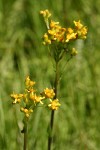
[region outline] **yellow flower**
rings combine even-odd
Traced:
[[[53,110],[57,110],[61,104],[60,104],[58,99],[53,99],[55,100],[50,100],[51,102],[48,106],[49,108]]]
[[[13,94],[15,93],[11,94],[11,98],[13,98],[14,99],[13,104],[20,103],[21,99],[23,98],[23,94]]]
[[[55,35],[56,34],[55,30],[48,30],[48,33],[51,35]]]
[[[20,110],[20,111],[24,112],[26,117],[29,118],[30,114],[34,111],[31,109],[29,109],[21,107]]]
[[[80,19],[79,21],[74,21],[74,24],[77,29],[79,30],[84,26],[80,23]]]
[[[84,39],[86,39],[87,31],[87,27],[83,26],[80,22],[80,19],[78,22],[74,21],[74,22],[76,29],[77,34],[77,38]]]
[[[51,14],[47,9],[45,10],[40,11],[40,14],[42,14],[44,18],[48,18],[52,15]]]
[[[86,39],[87,31],[87,27],[83,27],[80,32],[81,32],[81,38]]]
[[[72,28],[69,28],[67,29],[68,33],[72,34],[74,32]]]
[[[43,37],[43,41],[44,39],[43,43],[44,45],[49,44],[51,44],[51,40],[49,38],[47,33],[45,33]]]
[[[65,42],[70,42],[68,41],[76,39],[77,33],[74,33],[74,30],[71,28],[67,28],[66,38]]]
[[[70,33],[72,34],[68,33],[66,36],[66,42],[70,42],[68,41],[76,39],[76,37],[77,33]]]
[[[62,28],[59,24],[59,22],[55,22],[51,20],[50,25],[50,29],[49,27],[48,33],[45,34],[44,42],[48,43],[47,44],[51,44],[51,42],[55,41],[60,42],[64,42],[66,30],[66,28]],[[48,38],[50,41],[48,42]]]
[[[58,24],[60,23],[58,22],[56,22],[52,20],[47,19],[51,16],[51,14],[47,9],[43,11],[40,11],[40,14],[42,14],[44,18],[44,20],[47,26],[47,33],[44,34],[43,39],[43,44],[46,45],[52,44],[56,42],[59,43],[68,44],[66,43],[71,41],[69,40],[85,39],[86,37],[87,32],[87,28],[83,26],[83,25],[80,20],[78,21],[73,21],[74,23],[74,28],[64,28]]]
[[[53,89],[49,89],[48,88],[44,89],[44,92],[43,93],[46,98],[52,98],[56,95],[55,94]]]
[[[33,94],[30,94],[30,99],[34,101],[35,104],[41,102],[39,103],[43,104],[42,100],[46,97],[38,96],[35,94],[37,93]]]
[[[31,87],[35,85],[35,82],[30,80],[29,76],[27,76],[25,80],[25,84],[27,88]]]
[[[54,28],[58,26],[59,22],[55,22],[51,20],[50,24],[50,28]]]

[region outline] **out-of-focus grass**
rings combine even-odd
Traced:
[[[73,150],[82,150],[86,149],[91,150],[100,150],[100,126],[99,128],[100,120],[100,99],[99,101],[100,93],[99,91],[100,87],[100,68],[99,70],[100,62],[100,51],[99,53],[100,45],[99,39],[100,29],[100,21],[99,17],[100,13],[99,4],[99,0],[96,1],[95,3],[91,0],[86,1],[82,0],[69,1],[61,0],[50,1],[24,0],[14,0],[8,1],[2,0],[4,1],[0,1],[0,126],[0,149],[9,150],[13,149],[16,150],[22,150],[23,140],[23,136],[20,132],[23,126],[21,121],[23,117],[18,108],[13,107],[11,103],[10,94],[14,91],[18,93],[23,90],[24,82],[26,75],[30,75],[33,80],[35,80],[40,91],[45,87],[51,86],[53,79],[53,73],[54,69],[49,57],[47,48],[41,44],[42,39],[41,38],[45,30],[45,26],[41,17],[39,14],[39,10],[48,9],[52,12],[53,16],[52,16],[56,21],[60,21],[62,25],[67,26],[71,25],[73,20],[81,20],[88,28],[88,35],[87,39],[83,42],[79,41],[75,43],[79,53],[74,59],[69,62],[62,77],[61,84],[59,91],[59,99],[61,102],[61,108],[57,111],[55,116],[54,135],[54,140],[55,144],[54,149],[58,150],[62,149],[64,150],[68,149]],[[47,137],[48,135],[47,130],[50,116],[50,112],[39,107],[33,114],[29,122],[29,149],[42,150],[40,149],[46,150],[47,146]]]

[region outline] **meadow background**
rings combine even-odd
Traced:
[[[77,21],[80,19],[84,25],[88,26],[88,35],[86,41],[79,40],[74,44],[78,50],[78,55],[68,63],[68,64],[62,78],[61,83],[59,90],[59,99],[61,103],[60,109],[56,112],[55,116],[54,133],[54,140],[55,144],[53,150],[100,150],[100,1],[86,0],[88,1],[82,0],[0,0],[0,150],[22,150],[23,142],[23,136],[20,131],[23,126],[22,122],[23,114],[19,112],[19,107],[12,106],[12,101],[9,95],[14,91],[18,93],[23,91],[24,87],[24,81],[26,76],[30,75],[31,79],[37,82],[36,87],[41,91],[46,87],[50,87],[53,81],[54,69],[51,61],[48,56],[48,48],[42,45],[42,35],[46,32],[46,28],[42,18],[39,13],[40,10],[48,9],[52,12],[52,17],[55,21],[59,21],[61,25],[67,27],[72,25],[73,19]],[[47,138],[48,136],[47,129],[50,117],[50,111],[39,108],[35,110],[30,119],[28,128],[29,132],[29,139],[28,144],[29,150],[47,150]]]

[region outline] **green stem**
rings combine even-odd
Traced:
[[[54,111],[53,109],[51,113],[50,124],[50,132],[48,138],[48,150],[51,150],[51,146],[53,138],[52,135],[53,128],[54,120]]]
[[[56,62],[56,69],[55,76],[54,89],[55,95],[54,99],[56,99],[58,95],[58,88],[59,76],[59,70],[58,72],[59,68],[59,64],[60,63]]]
[[[23,131],[24,135],[24,143],[23,150],[27,150],[27,120],[25,118],[24,123],[24,127]]]
[[[53,131],[54,119],[54,115],[55,111],[53,109],[51,112],[50,125],[49,129],[50,127],[50,132],[48,138],[48,150],[51,150],[51,148],[53,140]],[[59,70],[58,63],[57,61],[56,64],[56,70],[55,75],[54,88],[55,95],[54,99],[56,99],[58,94],[58,85],[59,79],[59,75],[58,68]]]

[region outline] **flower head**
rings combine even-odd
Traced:
[[[11,98],[14,99],[13,104],[19,103],[20,109],[23,113],[24,111],[24,113],[27,118],[31,115],[29,114],[34,110],[32,108],[34,103],[31,103],[30,97],[30,93],[31,95],[35,93],[36,91],[33,87],[35,84],[35,82],[31,80],[29,76],[27,76],[25,80],[25,89],[23,93],[24,94],[14,94],[16,93],[11,94]]]
[[[37,97],[36,93],[34,94],[30,94],[30,98],[36,105],[36,103],[40,103],[43,104],[42,100],[46,97],[38,96]]]
[[[44,88],[43,95],[47,98],[53,98],[55,95],[54,91],[55,90],[46,88],[45,90]]]
[[[77,34],[77,38],[84,39],[86,39],[87,33],[87,27],[82,25],[80,21],[80,19],[78,22],[74,21],[75,29]]]
[[[53,110],[57,110],[61,104],[60,104],[58,99],[53,99],[55,100],[50,100],[50,104],[48,104],[48,107]]]
[[[43,41],[44,39],[43,43],[44,45],[49,44],[51,44],[51,40],[49,38],[47,33],[45,33],[43,37]]]
[[[30,77],[28,75],[25,80],[25,82],[26,88],[30,88],[35,85],[35,82],[31,80],[30,81]]]
[[[41,105],[45,104],[46,107],[47,105],[52,108],[57,109],[58,105],[56,102],[57,105],[55,105],[55,108],[53,103],[55,102],[52,102],[52,106],[50,106],[51,104],[48,105],[48,102],[44,101],[44,99],[48,101],[48,99],[53,99],[55,95],[54,91],[53,89],[45,88],[42,93],[39,93],[39,91],[37,95],[37,90],[34,89],[35,82],[31,80],[29,76],[27,76],[25,80],[25,89],[23,93],[24,94],[17,94],[15,93],[11,94],[11,98],[14,100],[13,103],[14,104],[18,103],[20,107],[21,112],[23,112],[27,118],[29,118],[31,113],[33,112],[34,108],[38,106],[38,104],[43,104]]]
[[[25,115],[28,119],[30,115],[33,111],[32,109],[29,109],[22,107],[21,106],[20,111],[24,112]]]
[[[20,103],[21,99],[23,98],[23,94],[17,94],[13,93],[12,95],[11,93],[11,98],[13,98],[14,99],[13,104]]]
[[[74,24],[77,29],[80,30],[83,26],[80,21],[81,20],[77,21],[74,21]]]
[[[67,30],[66,37],[66,42],[70,42],[68,41],[76,39],[77,35],[77,32],[76,34],[72,28],[68,28]]]
[[[56,22],[52,20],[48,20],[48,17],[52,16],[51,15],[51,13],[47,10],[43,10],[45,11],[40,11],[40,12],[44,17],[45,23],[46,21],[47,29],[47,33],[44,34],[43,39],[43,44],[46,45],[50,45],[54,43],[55,41],[59,47],[59,44],[62,48],[62,50],[65,45],[66,44],[74,40],[81,39],[85,39],[87,34],[87,27],[86,27],[82,24],[80,20],[78,21],[73,21],[74,25],[74,28],[69,27],[67,28],[62,27],[59,22]],[[62,43],[62,47],[61,45]]]
[[[49,10],[45,9],[47,10],[44,10],[40,11],[40,14],[43,15],[44,18],[49,18],[51,16],[51,12],[50,14]]]

